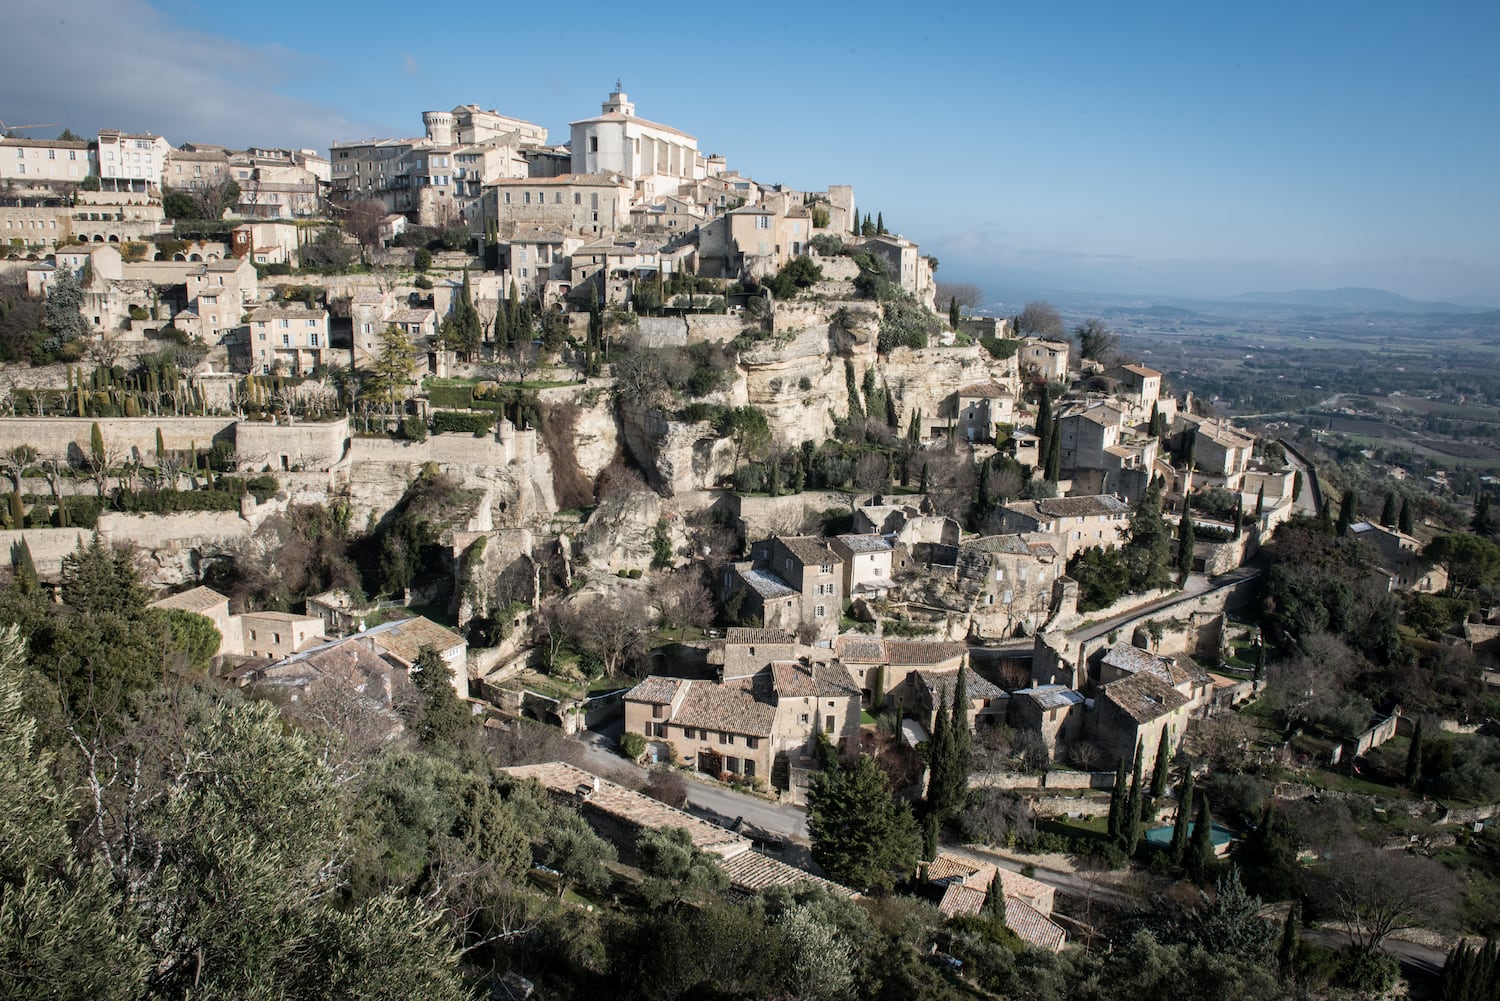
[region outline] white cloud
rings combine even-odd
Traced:
[[[105,127],[160,134],[176,145],[186,141],[326,149],[332,139],[391,134],[387,127],[354,119],[338,108],[277,93],[278,82],[308,72],[312,58],[282,47],[258,46],[185,28],[140,0],[14,0],[6,9],[6,114],[19,120],[56,122],[84,135]]]

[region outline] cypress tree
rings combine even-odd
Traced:
[[[1410,788],[1415,787],[1421,778],[1424,749],[1424,726],[1422,716],[1418,718],[1409,747],[1405,773],[1405,783]]]
[[[9,518],[12,529],[20,529],[25,527],[25,514],[23,502],[19,491],[11,490],[9,497]]]
[[[100,425],[95,421],[91,426],[90,437],[90,451],[91,457],[96,464],[102,464],[105,457],[105,448]]]
[[[967,692],[966,667],[960,667],[955,688],[950,729],[952,767],[954,774],[956,798],[955,813],[963,808],[967,795],[968,778],[971,764],[971,734],[969,720],[970,701]]]
[[[883,222],[883,213],[877,211],[876,228],[876,235],[886,235],[887,231]]]
[[[959,329],[961,314],[960,308],[955,297],[950,297],[950,302],[948,311],[950,327],[955,332]]]
[[[1167,724],[1163,724],[1161,731],[1151,783],[1150,794],[1152,800],[1156,801],[1165,796],[1169,782],[1170,742],[1169,728]]]
[[[1385,495],[1380,518],[1380,524],[1388,528],[1395,527],[1397,516],[1397,507],[1394,492],[1388,490]]]
[[[1303,482],[1303,477],[1301,469],[1294,471],[1292,487],[1292,498],[1295,503],[1300,498]]]
[[[1179,585],[1185,584],[1192,570],[1195,541],[1195,530],[1190,511],[1190,502],[1185,498],[1184,509],[1178,525],[1179,542],[1176,560],[1176,568],[1179,573]]]
[[[1128,855],[1134,855],[1140,836],[1143,799],[1143,742],[1138,739],[1133,765],[1130,790],[1124,814],[1120,843],[1122,849]]]
[[[924,817],[922,827],[923,845],[922,850],[924,859],[930,861],[934,859],[937,852],[939,825],[938,816],[930,813]]]
[[[1301,919],[1301,905],[1299,900],[1292,900],[1283,924],[1282,932],[1276,955],[1277,966],[1281,978],[1285,979],[1293,970],[1299,943]]]
[[[988,886],[982,912],[996,922],[1004,923],[1006,915],[1006,904],[1003,883],[997,872],[992,878]]]
[[[1263,484],[1258,491],[1256,504],[1255,515],[1258,520],[1264,512],[1265,490]]]
[[[929,774],[926,801],[927,815],[946,819],[951,798],[953,763],[953,743],[945,688],[940,695],[928,751]]]
[[[1121,757],[1118,763],[1110,804],[1108,824],[1108,835],[1111,842],[1118,843],[1121,839],[1128,802],[1127,768],[1125,758]]]
[[[1265,663],[1265,646],[1263,638],[1256,643],[1256,658],[1253,676],[1253,680],[1258,682],[1263,678]]]
[[[990,509],[989,483],[990,473],[990,460],[987,456],[981,463],[978,475],[976,502],[977,513],[980,518]]]
[[[1198,809],[1193,825],[1188,853],[1188,867],[1196,881],[1203,883],[1213,871],[1216,861],[1212,841],[1212,818],[1207,796],[1202,794],[1199,798]]]
[[[1491,515],[1491,502],[1490,495],[1486,492],[1482,492],[1476,497],[1475,507],[1470,527],[1471,532],[1480,536],[1487,536],[1492,532],[1494,525]]]
[[[1409,535],[1412,533],[1414,526],[1413,517],[1408,500],[1403,499],[1401,505],[1398,517],[1398,530],[1403,533]]]
[[[1190,770],[1185,775],[1177,795],[1177,807],[1169,849],[1170,860],[1175,864],[1180,864],[1184,858],[1188,842],[1189,820],[1192,809],[1194,790],[1194,779]]]
[[[925,460],[921,468],[919,483],[919,493],[926,496],[929,487],[928,464]]]
[[[24,536],[13,549],[14,582],[22,595],[34,594],[40,590],[39,578],[29,546]]]
[[[1325,532],[1331,532],[1333,529],[1333,522],[1330,510],[1329,501],[1325,498],[1319,510],[1317,519],[1319,527]]]
[[[164,439],[162,430],[159,426],[155,432],[155,443],[156,457],[159,464],[165,456],[166,448],[165,450]]]
[[[1243,530],[1244,520],[1244,514],[1242,498],[1237,498],[1233,524],[1233,530],[1236,537],[1240,536]]]
[[[1045,467],[1045,477],[1049,482],[1056,483],[1060,477],[1060,421],[1054,419],[1049,437],[1050,446]]]
[[[1357,515],[1357,496],[1355,490],[1351,489],[1346,491],[1341,499],[1341,503],[1335,528],[1338,536],[1346,536]]]

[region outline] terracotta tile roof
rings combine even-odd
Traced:
[[[1150,377],[1160,378],[1162,373],[1148,367],[1137,364],[1126,364],[1119,366],[1120,369],[1143,377],[1152,378]]]
[[[855,663],[886,663],[885,640],[853,633],[837,636],[834,645],[835,654],[842,660]]]
[[[940,912],[947,918],[952,918],[957,916],[979,914],[987,898],[986,891],[973,888],[960,883],[950,883],[947,887],[938,905]]]
[[[852,553],[858,555],[891,551],[893,547],[883,536],[875,533],[865,534],[844,534],[836,536],[837,541]]]
[[[1005,924],[1028,944],[1055,953],[1063,948],[1067,940],[1067,932],[1047,916],[1032,906],[1019,896],[1006,896]]]
[[[423,646],[430,646],[440,654],[459,646],[466,646],[465,638],[422,616],[382,624],[359,635],[368,636],[378,647],[410,665],[415,663]]]
[[[1028,547],[1034,556],[1041,559],[1055,558],[1059,555],[1056,549],[1050,542],[1040,541],[1026,543]]]
[[[971,669],[966,669],[965,679],[968,699],[994,699],[1003,697],[1005,693],[1002,689],[980,676]],[[923,684],[934,697],[938,692],[946,690],[951,693],[956,685],[957,671],[920,670],[916,673]]]
[[[1037,511],[1052,517],[1090,517],[1124,515],[1129,513],[1129,505],[1117,496],[1106,494],[1043,499],[1035,502]]]
[[[988,382],[971,384],[958,390],[956,394],[959,398],[1009,398],[1015,395],[1007,388],[992,381]]]
[[[1139,673],[1109,683],[1101,687],[1099,699],[1111,703],[1126,715],[1138,723],[1147,723],[1178,710],[1187,703],[1186,697],[1153,674]]]
[[[770,737],[777,710],[770,700],[769,671],[759,677],[720,684],[709,681],[687,681],[687,691],[670,722],[677,725],[755,736]]]
[[[657,676],[648,676],[627,692],[624,697],[627,701],[633,701],[665,705],[671,703],[680,689],[686,682],[682,679]]]
[[[198,586],[186,591],[167,596],[152,603],[150,607],[165,609],[178,609],[191,612],[201,613],[218,604],[227,602],[229,598],[206,586]]]
[[[734,856],[750,849],[748,840],[723,828],[699,819],[689,814],[564,762],[554,761],[542,764],[507,767],[501,770],[517,777],[534,779],[550,792],[561,797],[578,798],[581,790],[587,790],[581,802],[591,808],[640,828],[660,830],[675,827],[686,828],[695,847],[722,856]]]
[[[842,558],[828,546],[827,539],[811,536],[779,537],[783,547],[805,565],[842,564]]]
[[[968,651],[967,645],[959,642],[949,642],[887,639],[885,643],[889,664],[904,667],[916,667],[935,666],[947,661],[963,657]]]
[[[733,887],[746,892],[757,892],[776,886],[785,886],[806,883],[822,887],[832,893],[850,897],[859,897],[855,892],[843,886],[756,851],[751,850],[727,857],[722,864]]]
[[[770,666],[774,689],[778,697],[815,697],[818,693],[818,686],[812,671],[799,664],[783,662],[776,662]]]

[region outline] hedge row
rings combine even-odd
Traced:
[[[433,433],[471,433],[477,435],[486,433],[493,427],[496,418],[494,414],[466,413],[447,411],[436,411],[433,416]]]

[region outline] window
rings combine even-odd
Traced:
[[[725,756],[723,760],[726,771],[736,774],[740,773],[740,759],[734,756]]]
[[[824,733],[830,733],[834,732],[835,724],[835,717],[832,715],[826,715],[824,718]]]
[[[655,703],[652,707],[652,717],[655,719],[660,719],[663,715],[663,706]]]
[[[291,339],[289,334],[282,334],[282,347],[291,347]]]
[[[815,618],[824,618],[826,613],[824,605],[820,604],[815,607]]]
[[[315,348],[320,346],[319,337],[318,333],[314,332],[309,335],[309,342],[310,346]]]
[[[747,747],[753,750],[759,748],[759,737],[751,736],[747,736],[746,741]]]
[[[598,136],[589,136],[589,152],[594,153],[598,152]]]
[[[800,715],[800,723],[805,725],[809,723],[809,715],[804,713]]]
[[[825,563],[820,565],[820,573],[825,574],[831,574],[833,570],[833,565],[830,563]]]
[[[685,727],[683,729],[683,735],[684,739],[696,739],[696,732],[695,728]]]
[[[69,154],[69,160],[76,160],[76,151],[70,149]]]
[[[744,769],[743,774],[746,778],[751,778],[755,777],[755,763],[753,759],[745,758],[743,762]]]
[[[769,229],[769,217],[764,215],[756,217],[756,229]]]
[[[281,318],[279,322],[280,327],[285,328],[289,328],[289,319],[285,318]]]
[[[575,205],[581,205],[581,193],[575,192],[573,197]]]
[[[48,149],[48,160],[56,160],[56,151]]]
[[[718,736],[718,742],[722,745],[734,745],[734,735],[726,732],[720,732]]]

